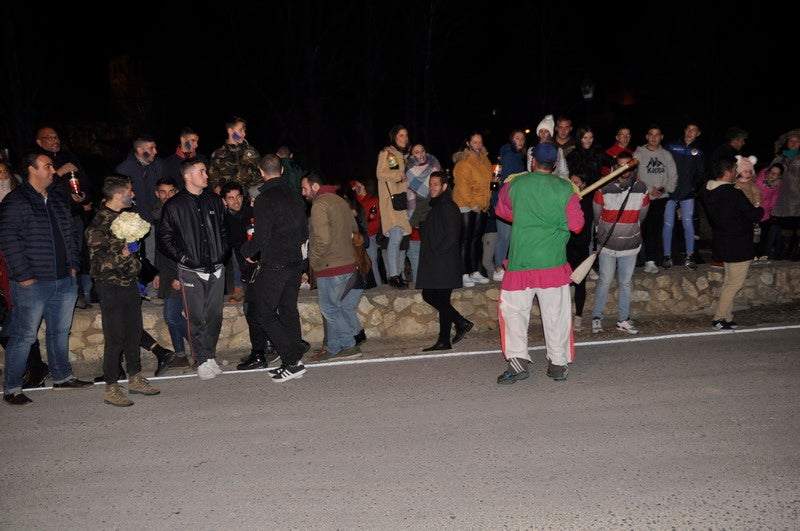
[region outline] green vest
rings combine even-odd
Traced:
[[[532,172],[517,176],[510,184],[509,193],[512,205],[513,218],[508,264],[508,271],[536,270],[553,268],[567,264],[566,246],[570,236],[566,213],[567,202],[574,193],[572,183],[555,175],[537,172]]]

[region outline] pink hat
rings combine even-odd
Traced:
[[[748,169],[755,173],[754,166],[758,159],[755,156],[743,157],[740,155],[736,155],[737,164],[736,169],[737,175]]]

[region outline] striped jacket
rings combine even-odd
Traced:
[[[641,222],[645,219],[649,206],[650,200],[647,187],[641,180],[636,179],[632,185],[622,185],[616,180],[606,184],[595,192],[593,202],[594,219],[597,220],[596,241],[598,247],[606,242],[601,252],[610,253],[619,256],[637,254],[642,243]],[[617,221],[618,215],[630,187],[630,192],[621,215]]]
[[[16,282],[23,282],[31,279],[46,280],[54,280],[71,274],[71,269],[80,270],[79,235],[64,196],[49,189],[46,202],[44,197],[26,181],[17,188],[8,194],[0,205],[0,249],[7,263],[9,278]],[[62,261],[58,260],[59,248],[63,250]]]

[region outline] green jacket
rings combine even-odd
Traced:
[[[91,223],[85,232],[86,242],[90,258],[90,275],[95,282],[99,281],[122,286],[137,285],[141,266],[136,254],[126,256],[122,255],[123,248],[127,245],[125,241],[113,235],[111,228],[111,224],[120,214],[103,205],[97,209],[96,213]]]

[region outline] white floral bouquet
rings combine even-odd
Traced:
[[[136,242],[142,238],[149,232],[151,225],[140,217],[138,213],[128,211],[120,214],[111,224],[111,228],[113,235],[130,243]]]

